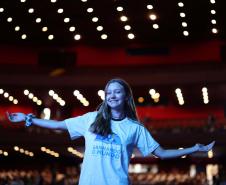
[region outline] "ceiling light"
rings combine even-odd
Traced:
[[[27,38],[27,35],[25,34],[24,33],[21,37],[23,40]]]
[[[13,104],[18,104],[18,100],[16,99],[14,99],[13,102]]]
[[[49,29],[47,27],[43,27],[42,30],[44,32],[45,32]]]
[[[70,18],[64,18],[64,22],[67,23],[70,21]]]
[[[129,19],[125,16],[121,16],[120,19],[120,20],[124,22],[128,20]]]
[[[189,34],[189,32],[187,31],[183,31],[184,36],[188,36]]]
[[[97,26],[97,28],[95,28],[99,31],[102,31],[103,30],[103,26]]]
[[[93,17],[92,20],[94,22],[98,22],[98,18],[97,17]]]
[[[31,99],[35,96],[34,95],[33,93],[29,93],[28,98]]]
[[[42,101],[40,100],[38,100],[37,103],[37,105],[42,105]]]
[[[55,37],[53,35],[49,35],[48,38],[50,40],[51,40]]]
[[[19,31],[20,29],[19,25],[18,27],[17,25],[15,28],[15,31]]]
[[[153,6],[151,5],[147,5],[147,9],[150,9],[148,10],[153,9]]]
[[[157,18],[158,17],[154,14],[150,14],[149,17],[151,20],[156,20]]]
[[[81,35],[77,34],[74,36],[75,41],[76,40],[80,40],[81,39]]]
[[[87,11],[88,13],[92,13],[93,12],[93,8],[88,8]]]
[[[215,4],[216,3],[215,0],[210,0],[210,3]]]
[[[36,18],[36,23],[40,23],[41,22],[41,18]]]
[[[83,2],[87,2],[87,0],[80,0]]]
[[[178,5],[179,7],[183,7],[185,5],[181,2],[179,2]]]
[[[182,26],[185,27],[187,27],[187,23],[186,22],[182,22]]]
[[[26,2],[26,0],[19,0],[22,2]]]
[[[118,12],[119,10],[119,12],[123,11],[123,7],[120,6],[116,8]]]
[[[32,9],[31,7],[28,11],[29,13],[33,13],[34,11],[33,7]]]
[[[9,97],[9,93],[5,92],[4,95],[5,98],[8,98]]]
[[[102,34],[101,37],[101,39],[105,39],[103,40],[107,39],[107,35],[106,34]]]
[[[212,19],[211,22],[212,24],[216,24],[216,20],[214,19]]]
[[[69,29],[70,32],[74,32],[75,31],[75,27],[73,26],[72,25]]]
[[[159,25],[157,24],[153,24],[153,28],[156,29],[160,28],[159,27]]]
[[[8,17],[7,20],[7,22],[12,22],[12,18],[10,17]]]
[[[132,33],[129,33],[128,36],[129,39],[134,39],[135,37],[136,36]]]
[[[213,32],[214,34],[218,33],[218,30],[215,28],[213,28],[212,30],[212,34]]]
[[[9,96],[9,101],[13,101],[14,97],[13,99],[13,96]]]
[[[131,28],[131,26],[129,25],[125,25],[124,28],[126,30],[130,30]]]
[[[4,8],[0,8],[0,12],[4,12]]]
[[[54,91],[53,90],[49,90],[49,95],[52,96],[54,95]]]
[[[54,3],[58,0],[51,0],[51,3]]]
[[[25,91],[24,89],[24,95],[28,95],[29,93],[30,92],[26,89]]]
[[[61,8],[56,11],[59,13],[63,13],[64,10]]]
[[[185,13],[181,12],[180,15],[180,17],[185,17],[186,16]]]
[[[216,11],[215,10],[211,10],[211,14],[216,14]]]

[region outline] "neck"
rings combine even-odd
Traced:
[[[125,117],[125,112],[122,110],[120,111],[112,109],[111,111],[111,115],[113,119],[121,119]]]

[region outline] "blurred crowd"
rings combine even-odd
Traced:
[[[0,185],[74,185],[78,184],[79,174],[78,168],[74,167],[67,167],[63,173],[61,173],[58,171],[47,168],[41,171],[35,170],[0,170]],[[130,173],[130,177],[132,185],[209,185],[209,182],[207,180],[206,174],[203,172],[196,173],[194,176],[189,175],[189,173],[183,171],[177,170],[173,170],[169,172],[164,171],[160,171],[157,173],[150,172],[140,173]],[[219,178],[215,177],[212,183],[214,185],[226,185],[226,179],[220,181]]]

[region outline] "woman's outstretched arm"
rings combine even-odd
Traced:
[[[195,152],[207,152],[212,149],[215,143],[215,141],[214,141],[207,145],[199,144],[197,144],[192,147],[181,149],[163,149],[160,145],[153,153],[153,154],[162,159],[173,158],[180,157],[186,155],[191,154]]]
[[[44,119],[32,118],[32,124],[42,127],[50,129],[58,129],[65,130],[67,129],[66,125],[64,121],[47,120]],[[16,123],[17,122],[21,122],[25,121],[26,114],[22,113],[8,113],[7,111],[6,115],[7,114],[8,119],[12,122]]]

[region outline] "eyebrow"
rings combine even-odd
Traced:
[[[123,90],[121,89],[112,89],[115,90]],[[106,90],[109,91],[111,90]]]

